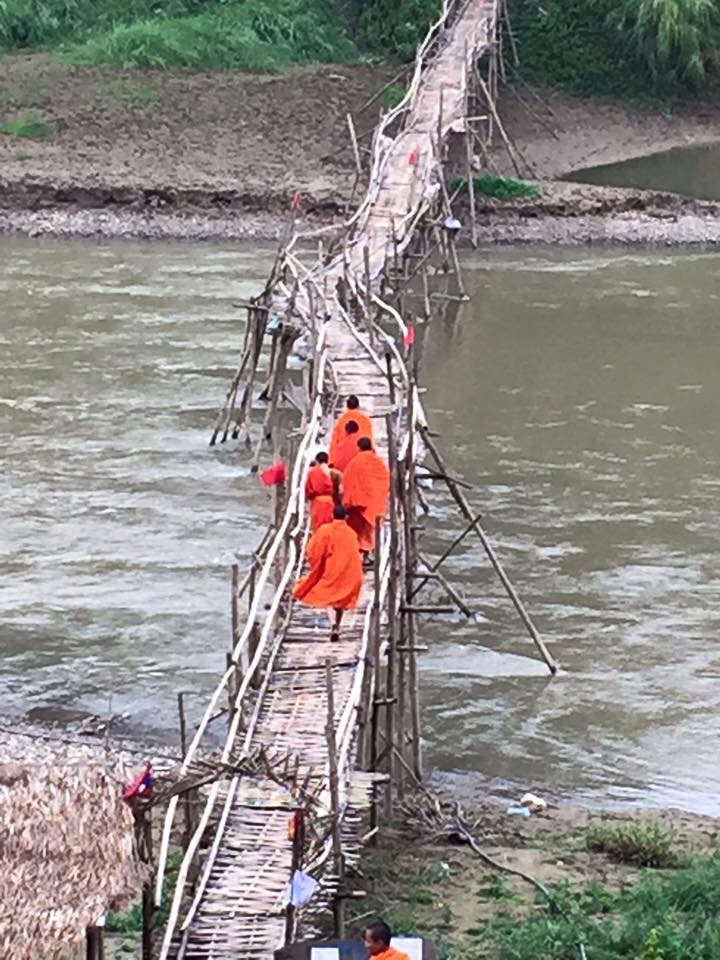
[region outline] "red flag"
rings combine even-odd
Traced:
[[[278,461],[260,474],[260,479],[264,486],[269,486],[278,485],[284,483],[286,478],[286,473],[284,461]]]
[[[413,326],[409,326],[406,331],[403,340],[404,345],[409,347],[414,344],[415,338],[415,331]]]
[[[149,797],[153,795],[154,789],[154,779],[152,773],[152,764],[148,763],[145,768],[125,790],[123,794],[123,798],[126,802],[137,797]]]
[[[408,157],[408,164],[411,166],[416,166],[419,158],[419,147],[415,146],[410,153]]]
[[[291,210],[295,210],[299,208],[300,204],[301,196],[302,195],[298,192],[293,195],[290,206]]]

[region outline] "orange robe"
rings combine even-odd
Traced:
[[[378,954],[374,954],[374,960],[410,960],[409,956],[403,952],[396,949],[389,945],[388,949]]]
[[[360,451],[352,460],[343,474],[343,500],[348,513],[347,522],[357,534],[361,551],[373,550],[375,535],[375,522],[377,517],[385,517],[390,487],[390,476],[387,464],[373,451]]]
[[[331,523],[324,524],[315,531],[308,544],[307,555],[310,566],[308,574],[297,582],[293,590],[293,596],[303,603],[311,606],[347,610],[357,606],[362,585],[363,573],[356,535],[344,520],[333,519]]]
[[[362,437],[367,437],[373,440],[373,433],[372,422],[368,415],[358,409],[356,410],[346,410],[338,418],[334,426],[328,453],[330,464],[334,463],[334,459],[338,446],[345,438],[345,424],[353,419],[358,424],[359,432],[354,435],[356,440]]]
[[[359,433],[346,434],[344,439],[338,444],[335,450],[334,456],[331,462],[333,468],[343,473],[353,458],[358,454],[359,450],[357,444],[360,437]]]
[[[334,494],[335,487],[331,473],[327,465],[319,464],[310,468],[307,478],[305,488],[306,497],[310,503],[311,527],[313,532],[322,525],[332,521],[335,503]]]

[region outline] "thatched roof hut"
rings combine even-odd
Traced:
[[[51,762],[0,762],[0,957],[15,960],[54,960],[72,955],[85,940],[86,927],[93,927],[108,909],[123,910],[138,897],[142,882],[141,867],[136,856],[132,813],[121,797],[130,774],[122,760],[108,757],[104,763],[67,751],[55,752]]]

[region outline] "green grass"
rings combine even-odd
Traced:
[[[170,906],[183,856],[180,851],[174,851],[168,857],[166,878],[161,905],[153,914],[153,924],[156,929],[161,929],[168,920]],[[122,913],[107,913],[105,928],[108,933],[126,934],[131,936],[138,935],[142,932],[142,902],[137,902]]]
[[[30,117],[13,121],[8,121],[0,124],[0,134],[4,134],[22,138],[35,139],[47,138],[53,134],[53,128],[49,123],[38,117]]]
[[[44,47],[59,50],[69,62],[79,65],[104,65],[125,68],[141,67],[186,70],[224,70],[277,71],[289,63],[348,62],[358,57],[357,49],[344,31],[327,0],[127,0],[126,4],[116,0],[0,0],[0,51]]]
[[[676,851],[678,839],[675,833],[656,820],[645,820],[637,822],[606,822],[590,825],[586,835],[587,850],[604,853],[612,860],[642,867],[661,868],[671,868],[679,866],[679,859]]]
[[[323,10],[319,3],[310,7],[299,0],[249,0],[245,3],[214,4],[198,15],[162,19],[145,19],[92,33],[85,42],[70,49],[67,58],[79,66],[96,64],[125,68],[141,67],[200,71],[241,70],[256,72],[276,72],[291,63],[318,62],[347,62],[355,56],[354,46]]]
[[[540,190],[538,186],[515,178],[490,175],[473,177],[473,186],[475,194],[481,194],[500,200],[509,200],[519,198],[536,198],[540,196]],[[451,182],[450,187],[451,193],[458,193],[463,194],[468,192],[468,182],[466,177],[456,177]]]
[[[573,892],[565,885],[554,888],[553,893],[561,912],[540,901],[527,918],[498,917],[485,926],[483,951],[490,945],[491,955],[500,960],[525,960],[533,957],[548,960],[568,960],[577,956],[576,944],[583,941],[589,958],[607,960],[714,960],[720,956],[720,859],[715,857],[696,861],[690,866],[669,874],[645,873],[634,887],[614,894],[597,885],[580,892]],[[469,950],[465,955],[469,960],[473,955]]]

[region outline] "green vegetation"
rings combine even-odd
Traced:
[[[174,851],[168,856],[166,878],[161,906],[153,913],[153,922],[156,929],[160,929],[168,920],[170,905],[174,892],[183,855],[180,851]],[[139,936],[142,931],[142,902],[137,902],[120,914],[108,913],[105,924],[106,932],[111,933]]]
[[[427,32],[429,25],[437,18],[441,5],[440,0],[358,0],[357,6],[359,10],[359,27],[364,42],[373,50],[385,56],[396,56],[403,60],[410,60],[415,56],[416,48]]]
[[[501,200],[507,200],[519,198],[536,198],[540,196],[540,190],[538,186],[515,178],[491,175],[473,176],[473,188],[475,193]],[[468,182],[466,177],[457,177],[452,180],[450,185],[451,193],[463,194],[468,192]]]
[[[649,872],[643,874],[635,886],[614,894],[597,885],[575,893],[566,886],[556,886],[552,891],[556,907],[538,901],[534,911],[525,918],[499,916],[486,925],[481,939],[493,945],[493,955],[500,960],[515,960],[519,958],[542,957],[546,960],[563,960],[577,955],[574,947],[582,941],[589,957],[601,957],[605,960],[714,960],[720,953],[720,858],[700,859],[684,869],[666,875]],[[484,955],[479,952],[465,954],[468,958]]]
[[[124,4],[117,0],[0,0],[0,51],[47,46],[59,48],[69,61],[79,65],[96,64],[127,68],[140,67],[203,70],[238,69],[256,71],[275,71],[292,62],[346,62],[356,57],[356,50],[326,0],[128,0]]]
[[[486,822],[487,844],[501,847],[496,859],[522,868],[546,886],[548,895],[518,877],[489,869],[468,850],[449,845],[442,848],[399,834],[394,843],[365,854],[362,879],[358,881],[369,896],[350,910],[358,913],[357,923],[347,917],[352,933],[377,912],[400,934],[420,934],[433,940],[440,960],[578,960],[582,943],[589,960],[716,960],[720,955],[720,856],[703,831],[693,835],[681,821],[671,829],[658,820],[612,819],[591,822],[590,827],[565,829],[557,822],[517,843],[493,832],[504,825]],[[693,840],[704,852],[693,860],[676,856]],[[641,862],[654,863],[656,868],[638,866]],[[587,849],[600,852],[588,857]]]
[[[558,84],[577,93],[627,97],[672,96],[699,90],[717,76],[720,54],[720,4],[715,0],[542,0],[511,0],[511,17],[518,44],[523,73],[536,80]]]
[[[440,0],[0,0],[0,51],[47,48],[57,51],[74,64],[201,70],[242,69],[256,71],[277,71],[292,63],[357,61],[365,57],[409,61],[440,8]],[[720,0],[509,0],[512,25],[524,76],[584,94],[668,99],[707,89],[720,75]],[[401,87],[391,87],[384,100],[389,107],[396,104]]]
[[[406,88],[398,84],[393,84],[385,90],[381,98],[382,104],[390,109],[393,109],[399,105],[406,95]]]
[[[17,137],[36,139],[41,139],[51,136],[53,132],[52,126],[44,120],[35,116],[13,121],[8,121],[0,124],[0,134],[5,134]]]
[[[679,866],[679,860],[676,852],[677,838],[675,833],[654,819],[635,822],[622,821],[616,822],[604,822],[592,825],[587,832],[586,839],[587,849],[594,852],[602,852],[614,861],[643,867],[662,868],[673,868]]]

